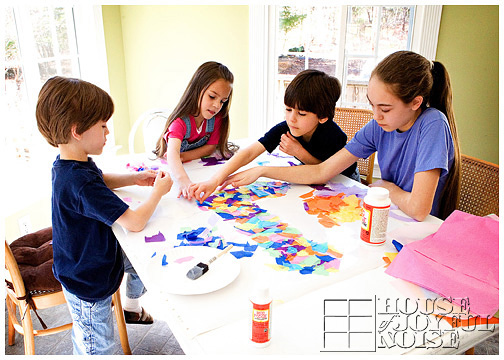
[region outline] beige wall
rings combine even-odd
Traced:
[[[191,77],[199,65],[206,61],[212,60],[222,62],[233,72],[235,79],[230,115],[231,123],[231,138],[247,137],[248,114],[248,6],[173,6],[169,5],[151,6],[136,5],[128,6],[102,6],[110,74],[111,95],[119,106],[123,106],[124,114],[116,114],[114,121],[116,143],[123,146],[123,153],[128,148],[127,135],[131,126],[143,112],[152,108],[172,108],[177,104]],[[136,147],[142,147],[140,136],[136,136]]]
[[[445,65],[450,73],[453,89],[454,108],[460,139],[462,153],[486,160],[495,163],[499,163],[499,6],[455,6],[450,5],[443,8],[437,53],[437,59]]]

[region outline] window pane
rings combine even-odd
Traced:
[[[293,76],[297,74],[305,69],[305,58],[304,54],[296,55],[288,54],[290,55],[280,55],[278,59],[278,73],[284,75],[293,75]]]
[[[56,65],[56,61],[51,61],[47,62],[42,62],[38,64],[39,68],[40,77],[41,83],[45,83],[48,79],[56,75],[57,74]]]
[[[367,83],[372,71],[375,66],[374,58],[353,57],[349,57],[347,67],[347,81],[354,83],[358,82]]]
[[[381,58],[391,53],[400,49],[408,49],[408,36],[410,29],[410,23],[411,7],[382,7],[380,32],[379,47],[379,54]]]
[[[309,58],[308,63],[308,68],[322,71],[328,74],[334,75],[336,71],[336,61],[335,59],[323,58]]]
[[[377,10],[376,12],[377,7],[369,6],[352,6],[350,12],[349,20],[347,25],[346,44],[346,51],[353,54],[370,55],[374,54],[376,34]]]
[[[58,43],[59,47],[58,51],[60,55],[70,55],[70,51],[68,35],[67,26],[67,20],[68,18],[64,8],[55,8],[54,11],[55,26]],[[68,16],[72,16],[69,13]]]
[[[34,8],[30,9],[30,19],[32,23],[33,35],[39,57],[41,59],[47,58],[55,56],[53,48],[53,39],[50,27],[50,22],[49,9],[46,7],[39,8]]]
[[[338,58],[340,33],[341,7],[337,6],[333,7],[295,7],[285,6],[280,8],[280,17],[279,21],[280,25],[279,38],[280,49],[279,62],[279,74],[294,75],[307,68],[317,69],[335,76],[336,68],[336,59]]]
[[[70,59],[65,59],[61,60],[61,72],[63,76],[70,77],[74,77],[74,74],[72,64],[72,60]]]

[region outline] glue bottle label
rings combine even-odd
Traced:
[[[381,207],[373,206],[368,204],[364,202],[362,212],[361,239],[366,242],[370,244],[378,245],[384,243],[386,239],[386,235],[390,205]]]
[[[260,344],[265,344],[269,342],[271,338],[271,302],[264,304],[256,304],[252,301],[252,330],[251,339],[253,343]]]

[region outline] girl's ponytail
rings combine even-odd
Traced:
[[[452,136],[454,148],[454,162],[449,174],[441,197],[439,218],[446,219],[458,206],[460,195],[460,184],[461,158],[459,141],[456,123],[453,109],[452,96],[452,89],[449,75],[444,65],[434,60],[431,71],[433,80],[433,83],[429,98],[429,106],[438,109],[446,115]]]

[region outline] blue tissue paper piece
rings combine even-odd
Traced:
[[[238,259],[245,257],[250,257],[254,255],[254,253],[253,252],[243,251],[235,251],[233,252],[229,252]]]

